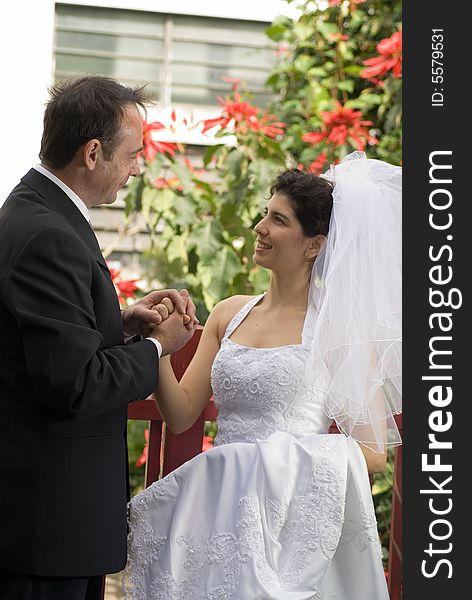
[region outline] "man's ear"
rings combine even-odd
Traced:
[[[319,253],[327,237],[321,234],[318,235],[310,239],[310,241],[306,251],[307,259],[314,260]]]
[[[85,167],[90,171],[92,171],[96,168],[98,161],[99,156],[101,152],[101,142],[95,138],[88,141],[83,147],[83,158]]]

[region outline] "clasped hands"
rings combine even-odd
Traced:
[[[178,291],[174,289],[165,290],[152,292],[122,311],[123,330],[130,335],[138,334],[144,337],[153,337],[159,341],[163,349],[163,355],[172,353],[180,348],[191,338],[198,323],[195,306],[191,300],[187,290]]]

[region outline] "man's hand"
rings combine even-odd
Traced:
[[[176,351],[186,344],[192,337],[198,323],[195,319],[184,324],[184,320],[190,319],[187,315],[182,315],[174,309],[159,325],[155,327],[147,337],[151,337],[159,341],[163,349],[162,356],[170,354]]]
[[[193,333],[195,320],[195,307],[189,296],[187,290],[178,291],[174,289],[167,289],[169,290],[154,291],[128,307],[122,311],[122,315],[123,327],[126,334],[131,335],[140,335],[146,338],[153,331],[154,327],[162,322],[162,316],[157,310],[153,310],[154,306],[162,302],[164,298],[169,298],[176,310],[181,316],[186,314],[191,318],[186,326]]]

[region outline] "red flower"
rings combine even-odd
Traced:
[[[326,111],[319,113],[324,123],[324,131],[318,132],[310,132],[303,135],[302,140],[309,143],[315,144],[325,140],[336,147],[344,145],[349,138],[358,150],[364,150],[366,143],[374,144],[378,141],[369,134],[366,126],[373,125],[372,121],[361,120],[363,112],[344,107],[337,101],[335,110],[331,112]]]
[[[222,79],[224,81],[232,84],[232,88],[235,93],[241,83],[241,79],[236,77],[233,77],[223,76]]]
[[[277,118],[274,116],[267,113],[260,118],[258,125],[259,130],[263,133],[269,137],[274,138],[278,135],[283,135],[286,124],[282,122],[274,121],[271,122],[271,120]]]
[[[281,45],[274,51],[274,55],[277,57],[287,56],[285,55],[287,55],[289,51],[289,47],[285,45]]]
[[[169,142],[163,142],[156,140],[152,137],[152,132],[161,130],[166,128],[163,124],[157,121],[149,123],[143,121],[143,153],[145,158],[149,161],[153,161],[157,153],[167,153],[174,157],[177,145]]]
[[[184,158],[184,162],[190,172],[196,177],[200,177],[204,175],[206,171],[204,170],[206,169],[196,169],[192,163],[188,158]]]
[[[181,181],[176,177],[168,178],[158,177],[151,182],[152,186],[157,189],[171,188],[184,189],[179,185]]]
[[[149,429],[146,428],[144,431],[145,444],[141,455],[137,460],[135,464],[136,467],[140,467],[146,464],[148,456],[149,434]]]
[[[327,35],[327,37],[329,40],[336,41],[345,41],[349,39],[349,36],[342,34],[338,32],[334,32],[336,33],[331,33]]]
[[[204,120],[202,132],[203,133],[216,126],[226,128],[231,122],[235,129],[244,134],[249,130],[262,132],[269,137],[275,137],[280,134],[283,134],[284,123],[272,121],[275,117],[267,113],[260,115],[260,109],[246,102],[241,102],[239,93],[235,92],[235,101],[219,98],[219,103],[223,105],[223,111],[220,117]]]
[[[360,74],[363,78],[370,79],[387,74],[391,70],[394,77],[400,78],[402,74],[402,32],[395,32],[391,37],[381,40],[377,46],[377,50],[380,55],[363,61],[363,64],[367,66]]]
[[[318,175],[323,171],[327,161],[327,156],[324,152],[319,155],[316,158],[308,167],[308,171]]]
[[[239,93],[235,93],[235,101],[227,99],[218,98],[218,102],[223,105],[223,111],[220,117],[209,119],[203,121],[204,126],[201,133],[203,133],[218,125],[223,128],[227,127],[232,120],[236,126],[243,122],[254,123],[257,121],[257,117],[258,109],[247,102],[240,102],[240,98]]]
[[[136,283],[139,279],[133,279],[129,280],[121,281],[115,284],[122,296],[129,298],[134,296],[135,292],[139,289]]]
[[[121,304],[126,304],[126,298],[132,298],[135,294],[135,293],[139,288],[137,284],[138,279],[122,280],[120,278],[121,274],[120,270],[109,267],[110,274],[116,290],[119,300]]]
[[[202,451],[203,452],[213,447],[214,445],[214,441],[212,437],[210,436],[203,436]]]

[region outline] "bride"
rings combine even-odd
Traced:
[[[125,598],[138,600],[388,600],[368,474],[384,469],[387,445],[401,443],[393,417],[401,407],[401,169],[354,152],[321,177],[290,169],[275,180],[264,218],[256,225],[255,263],[272,271],[268,292],[258,296],[234,296],[219,303],[208,317],[197,352],[180,383],[175,380],[168,356],[161,360],[157,402],[164,419],[172,431],[179,433],[191,427],[212,395],[219,410],[215,447],[188,462],[135,497],[129,504],[129,556],[124,578]],[[341,434],[327,434],[334,418]],[[183,318],[173,311],[167,319]]]

